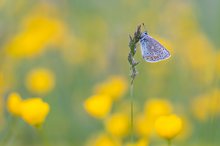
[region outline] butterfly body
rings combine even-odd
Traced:
[[[171,56],[168,50],[157,41],[147,34],[147,32],[144,32],[141,34],[140,43],[141,48],[142,56],[147,62],[151,62],[152,63],[161,61],[167,59]]]

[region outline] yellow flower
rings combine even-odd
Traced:
[[[220,76],[220,51],[216,52],[215,62],[215,66],[216,72],[218,79]]]
[[[55,83],[55,79],[54,74],[50,71],[46,69],[34,69],[36,70],[32,70],[27,76],[26,81],[26,86],[31,92],[39,94],[44,94],[50,91],[54,88]]]
[[[147,101],[145,105],[145,113],[147,116],[148,117],[155,119],[160,116],[170,114],[172,111],[172,106],[168,101],[161,99],[153,99],[148,101]]]
[[[7,103],[7,108],[9,112],[16,116],[20,116],[22,118],[29,124],[33,126],[40,126],[44,121],[46,117],[49,112],[49,106],[47,103],[43,102],[41,98],[32,98],[24,100],[23,101],[19,94],[15,93],[11,93],[8,98]]]
[[[190,65],[194,68],[192,69],[203,70],[205,66],[206,67],[210,65],[210,62],[213,62],[214,56],[214,49],[211,43],[205,35],[201,33],[196,33],[196,34],[189,37],[187,44],[186,42],[186,47],[187,49],[181,51],[185,51],[187,59],[191,64]],[[196,60],[193,56],[193,54],[197,54],[197,58]]]
[[[126,135],[128,133],[129,129],[129,116],[125,114],[121,113],[117,113],[113,115],[112,115],[106,119],[105,125],[106,131],[107,131],[114,136],[118,137],[122,137]]]
[[[56,44],[57,40],[62,36],[64,32],[63,27],[64,27],[62,23],[58,20],[50,17],[38,15],[32,15],[27,18],[26,18],[24,22],[23,29],[10,40],[9,41],[7,45],[6,43],[6,49],[8,53],[12,56],[20,58],[25,57],[32,57],[38,55],[43,52],[46,47],[51,44]]]
[[[220,100],[220,90],[218,89],[213,89],[210,94],[209,103],[208,101],[209,107],[209,109],[211,116],[220,114],[220,108],[219,104]]]
[[[142,113],[140,116],[139,114],[136,118],[135,125],[135,130],[137,134],[144,137],[148,137],[152,134],[154,125],[154,119],[148,118],[144,115]]]
[[[137,146],[148,146],[148,140],[147,139],[143,139],[143,138],[139,140],[138,141],[136,145]]]
[[[209,111],[209,104],[208,106],[209,100],[209,96],[205,95],[201,96],[200,96],[193,99],[192,102],[191,106],[193,114],[201,121],[204,121],[208,119]]]
[[[182,120],[177,116],[172,114],[170,115],[164,116],[160,116],[155,122],[155,128],[158,135],[164,138],[169,140],[175,137],[176,136],[181,132],[182,128]]]
[[[127,89],[127,85],[128,87],[126,80],[124,78],[117,76],[113,76],[108,79],[108,80],[103,83],[96,86],[95,91],[96,94],[102,94],[109,95],[111,96],[113,100],[117,100],[117,99],[121,98],[126,91]]]
[[[187,49],[181,49],[181,56],[185,57],[184,60],[184,62],[188,62],[186,64],[187,68],[189,65],[192,69],[192,71],[194,79],[198,81],[199,83],[208,85],[212,83],[214,78],[214,70],[213,70],[215,67],[215,53],[214,51],[215,49],[212,44],[204,34],[197,32],[199,33],[194,34],[189,37],[183,47]],[[196,60],[194,54],[197,54],[196,57],[197,55]]]
[[[191,106],[193,114],[197,117],[195,118],[197,118],[202,121],[206,121],[209,117],[210,116],[215,116],[219,114],[220,114],[220,109],[219,105],[220,97],[220,90],[218,89],[213,89],[213,90],[206,94],[196,97],[193,101]]]
[[[22,99],[19,94],[14,92],[15,93],[11,93],[8,97],[7,104],[7,108],[10,113],[16,116],[20,116],[21,112],[21,105]]]
[[[6,4],[6,0],[0,0],[0,8],[1,8]]]
[[[105,134],[102,134],[98,136],[92,143],[93,144],[88,145],[91,146],[121,146],[119,142],[111,138]]]
[[[23,100],[23,102],[21,104],[21,116],[25,122],[26,121],[29,124],[33,126],[40,126],[45,120],[50,110],[49,104],[45,102],[40,98],[31,98],[29,99]]]
[[[112,102],[111,98],[107,95],[95,95],[93,96],[92,96],[85,100],[84,105],[85,110],[92,116],[96,118],[103,118],[107,116],[107,115],[110,111],[112,106]]]

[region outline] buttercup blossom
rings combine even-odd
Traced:
[[[200,121],[204,121],[208,119],[209,113],[209,96],[205,95],[200,95],[202,96],[199,96],[193,99],[192,102],[191,106],[192,110],[192,112],[196,118],[200,120]]]
[[[39,94],[44,94],[50,91],[54,88],[55,84],[55,78],[53,73],[49,70],[41,68],[33,70],[27,75],[26,82],[26,86],[31,92]]]
[[[207,36],[200,32],[193,35],[190,35],[186,42],[184,43],[184,47],[188,49],[181,49],[182,52],[180,53],[185,57],[184,61],[185,59],[187,66],[191,67],[194,79],[196,79],[200,84],[204,84],[208,85],[212,82],[214,78],[214,73],[213,75],[214,70],[213,69],[215,66],[214,60],[215,56],[215,52],[214,51],[215,49],[210,41],[207,37]],[[195,59],[193,54],[197,53],[197,58]]]
[[[32,98],[28,99],[25,99],[21,104],[21,117],[22,117],[24,121],[33,126],[40,126],[45,120],[50,110],[50,108],[49,104],[45,102],[40,98]]]
[[[122,137],[126,135],[128,133],[129,129],[129,116],[125,114],[121,113],[117,113],[115,114],[114,114],[107,118],[106,122],[105,123],[105,127],[107,132],[108,132],[114,136],[118,137]]]
[[[9,95],[7,102],[7,108],[10,113],[16,116],[18,116],[20,117],[29,124],[33,126],[40,126],[44,121],[49,112],[50,108],[49,105],[40,98],[31,98],[23,100],[20,96],[19,94],[14,92]]]
[[[164,115],[171,114],[172,110],[172,106],[167,100],[159,99],[154,99],[147,101],[145,105],[145,110],[144,108],[146,116],[151,118],[155,119],[160,116]]]
[[[7,104],[7,108],[10,113],[16,116],[20,116],[21,109],[21,105],[22,99],[18,93],[12,92],[14,93],[11,93],[8,97]]]
[[[85,100],[84,105],[84,107],[87,112],[88,113],[92,116],[96,118],[103,118],[107,116],[111,109],[112,105],[112,101],[110,96],[106,95],[94,95]]]
[[[210,99],[208,103],[209,105],[209,110],[211,115],[219,115],[220,113],[220,108],[219,104],[220,100],[220,90],[218,89],[213,89],[210,94]]]
[[[28,57],[32,57],[38,55],[43,52],[46,47],[51,44],[55,44],[58,39],[59,38],[63,35],[64,27],[62,23],[58,19],[54,19],[46,16],[36,15],[30,15],[32,16],[28,17],[24,20],[23,29],[9,40],[8,44],[6,44],[6,49],[8,53],[12,56],[19,58]]]
[[[206,121],[209,117],[210,116],[216,116],[220,114],[220,108],[219,104],[220,98],[220,90],[218,89],[214,89],[208,93],[201,95],[197,97],[192,100],[193,101],[191,106],[193,114],[197,117],[195,118],[197,118],[202,121]]]
[[[171,114],[173,115],[162,116],[158,118],[155,122],[155,128],[158,135],[164,138],[169,140],[173,138],[179,134],[181,132],[182,128],[182,121],[178,116]]]
[[[128,87],[126,80],[124,78],[117,76],[113,76],[108,79],[108,80],[103,83],[96,86],[95,91],[96,94],[102,94],[109,95],[113,100],[117,100],[117,99],[121,98],[126,91],[127,89],[127,85]]]
[[[111,138],[105,134],[102,134],[98,136],[89,146],[121,146],[121,144],[117,141]]]
[[[217,53],[216,51],[215,60],[215,68],[218,79],[220,76],[220,51],[218,51]]]

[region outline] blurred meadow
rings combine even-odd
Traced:
[[[0,0],[0,131],[0,145],[7,146],[131,146],[220,146],[220,52],[219,48],[220,42],[220,1],[216,0],[122,0],[88,0]],[[148,33],[166,47],[172,55],[170,59],[156,63],[147,63],[142,58],[139,44],[135,58],[141,63],[137,66],[138,74],[134,82],[133,93],[134,103],[133,128],[131,129],[130,108],[130,68],[127,58],[129,50],[129,34],[133,34],[140,23],[145,23]]]

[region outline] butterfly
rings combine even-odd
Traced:
[[[153,38],[150,36],[149,36],[147,32],[142,32],[141,35],[140,40],[140,44],[141,48],[142,56],[147,62],[153,63],[161,61],[167,59],[171,56],[168,50],[157,41]]]

